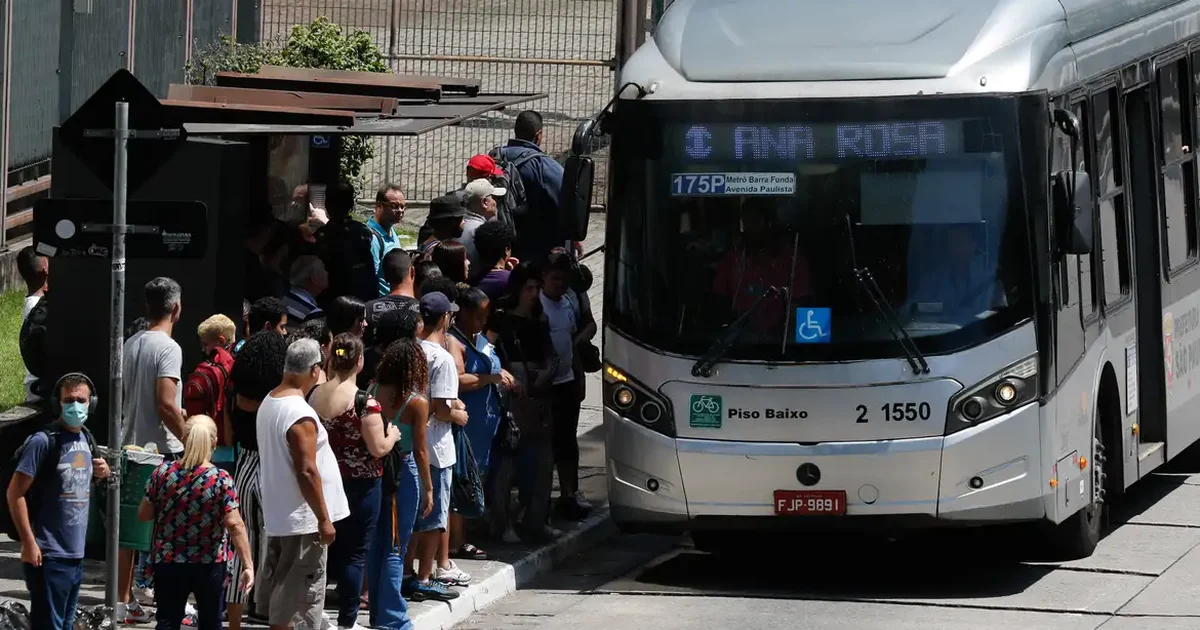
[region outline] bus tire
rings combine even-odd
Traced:
[[[1094,423],[1093,446],[1088,470],[1092,475],[1092,501],[1053,529],[1050,536],[1051,550],[1056,559],[1071,560],[1086,558],[1093,553],[1101,537],[1106,507],[1107,475],[1105,466],[1107,462],[1105,445],[1099,417]]]

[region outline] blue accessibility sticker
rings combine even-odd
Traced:
[[[831,308],[823,308],[801,307],[796,310],[795,342],[802,344],[831,343]]]

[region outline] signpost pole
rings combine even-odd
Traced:
[[[110,357],[109,420],[109,460],[113,473],[110,477],[107,506],[108,514],[108,537],[106,550],[107,578],[106,598],[114,629],[122,620],[117,620],[118,587],[121,467],[123,455],[122,432],[123,366],[125,283],[126,198],[127,190],[127,146],[129,138],[129,103],[118,101],[115,105],[113,208],[113,238],[111,268]]]

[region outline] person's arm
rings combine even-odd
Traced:
[[[421,517],[427,516],[432,508],[432,483],[426,439],[427,428],[430,411],[428,400],[421,396],[414,396],[406,408],[404,420],[412,427],[413,435],[413,448],[412,455],[415,459],[422,490],[423,497],[420,509]]]
[[[229,404],[223,409],[221,421],[223,425],[224,446],[232,446],[235,444],[231,413],[229,405],[233,403],[232,398]]]
[[[465,363],[466,346],[457,339],[454,339],[450,352],[455,361],[459,377],[459,392],[473,392],[492,385],[498,385],[502,382],[499,374],[474,374],[466,372]]]
[[[179,385],[178,380],[167,377],[159,377],[156,386],[157,410],[160,419],[166,429],[178,439],[183,441],[186,421],[183,412],[176,404],[176,394]]]
[[[158,491],[158,485],[161,479],[160,473],[160,469],[156,468],[151,474],[146,486],[146,491],[137,513],[137,517],[139,521],[150,522],[154,520],[156,512],[155,503]]]
[[[36,541],[29,515],[26,496],[45,457],[49,455],[49,438],[43,435],[31,438],[15,471],[6,490],[6,499],[10,514],[21,544],[21,561],[36,566],[41,566],[41,551]]]
[[[184,438],[186,416],[178,403],[181,384],[182,358],[182,351],[178,344],[172,343],[156,358],[158,376],[156,386],[158,415],[166,429],[182,442]]]
[[[544,190],[553,206],[558,210],[561,206],[561,192],[564,175],[564,169],[560,164],[548,155],[545,155],[540,157],[540,167],[541,183]]]
[[[316,462],[317,436],[318,432],[315,418],[301,418],[287,430],[287,440],[294,471],[303,497],[316,516],[319,523],[329,523],[330,519],[324,497],[321,476]]]
[[[577,302],[579,307],[581,324],[572,342],[577,345],[584,342],[589,341],[594,338],[598,331],[598,327],[591,309],[590,301],[584,293],[576,293]]]
[[[361,420],[361,432],[368,452],[377,459],[382,458],[390,452],[400,436],[400,430],[393,431],[390,423],[384,421],[381,412],[381,408],[375,400],[369,399],[364,411],[364,416]]]
[[[243,568],[241,576],[237,576],[239,580],[239,586],[243,592],[248,592],[254,583],[254,558],[249,545],[247,530],[238,508],[233,508],[224,518],[223,523],[230,536],[233,547],[239,558]]]

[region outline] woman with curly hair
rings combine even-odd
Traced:
[[[416,339],[403,338],[389,345],[377,368],[373,394],[382,409],[382,417],[400,430],[400,437],[390,453],[384,457],[381,509],[367,564],[369,597],[370,626],[392,630],[408,630],[411,626],[405,601],[401,594],[407,548],[418,516],[427,514],[433,506],[432,486],[425,435],[429,418],[428,383],[429,376],[424,350]]]
[[[228,434],[232,434],[238,451],[234,474],[234,484],[247,530],[252,557],[256,566],[263,566],[266,554],[266,540],[260,495],[260,471],[256,421],[258,407],[269,392],[281,383],[287,348],[285,338],[272,328],[254,333],[244,344],[236,357],[230,377],[231,404],[227,404],[225,421]],[[269,592],[270,586],[257,585],[250,591],[242,591],[234,580],[227,586],[226,595],[229,630],[240,630],[243,613],[248,602],[257,602],[257,616],[266,617],[266,602],[253,599],[254,592]],[[229,559],[231,575],[240,576],[243,569],[240,558],[236,555]]]

